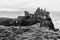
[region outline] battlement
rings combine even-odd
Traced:
[[[49,16],[49,12],[46,11],[46,9],[42,10],[44,9],[40,9],[39,6],[36,11],[35,10],[34,14],[30,14],[28,11],[24,11],[25,15],[26,16],[30,16],[30,18],[35,18],[35,17],[44,19],[48,18],[46,17]]]

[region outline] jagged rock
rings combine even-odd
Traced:
[[[25,11],[25,18],[22,19],[21,22],[22,20],[21,25],[23,26],[27,26],[32,25],[37,23],[41,23],[41,27],[49,27],[51,29],[55,29],[54,26],[54,25],[51,18],[50,18],[48,10],[47,12],[45,8],[45,10],[38,8],[34,14],[29,14],[29,12],[27,11]],[[34,15],[34,17],[30,17],[33,16]]]
[[[41,9],[38,7],[36,11],[35,10],[34,14],[30,14],[28,11],[24,11],[25,15],[26,16],[18,16],[18,19],[11,19],[2,21],[2,23],[1,24],[5,26],[29,26],[33,25],[37,23],[40,23],[40,27],[49,27],[51,29],[55,29],[54,26],[54,25],[50,16],[49,17],[49,13],[50,12],[46,11],[46,8],[45,10]]]

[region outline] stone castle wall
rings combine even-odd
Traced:
[[[35,12],[34,14],[31,14],[27,11],[23,12],[25,13],[25,16],[30,16],[30,18],[35,18],[35,17],[44,19],[48,18],[46,17],[49,16],[49,12],[46,11],[46,8],[45,10],[38,8]]]

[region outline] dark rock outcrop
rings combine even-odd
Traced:
[[[22,20],[21,26],[27,26],[32,25],[38,23],[42,24],[41,25],[41,27],[49,27],[51,29],[55,29],[54,26],[54,25],[51,18],[50,18],[48,10],[47,12],[45,8],[45,10],[38,8],[34,14],[29,14],[29,12],[27,11],[25,11],[25,15],[26,13],[25,18],[22,19],[21,22]],[[32,16],[34,17],[31,17]]]
[[[28,26],[33,25],[37,23],[40,23],[41,25],[41,27],[49,27],[51,29],[55,29],[54,26],[54,25],[50,16],[49,17],[49,13],[48,10],[47,12],[45,8],[44,10],[39,8],[33,13],[35,14],[31,14],[27,11],[24,11],[25,15],[26,16],[18,16],[18,18],[16,19],[6,19],[4,20],[3,18],[3,22],[1,19],[0,25],[9,26]]]

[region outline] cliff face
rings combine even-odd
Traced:
[[[49,12],[45,10],[47,9],[44,10],[39,8],[33,13],[35,14],[31,14],[27,11],[25,11],[25,18],[22,19],[21,21],[22,21],[21,25],[26,26],[32,25],[38,23],[42,24],[41,25],[41,27],[49,27],[51,29],[55,29],[54,26],[54,24],[53,24],[51,19],[49,15]]]
[[[54,24],[53,24],[51,19],[49,15],[49,14],[48,10],[47,12],[45,8],[44,10],[39,8],[33,13],[35,14],[31,14],[27,11],[24,11],[25,15],[26,16],[18,16],[18,18],[16,19],[11,19],[7,20],[9,19],[4,20],[3,18],[3,22],[1,19],[0,22],[1,20],[0,25],[9,26],[29,26],[33,25],[37,23],[40,23],[40,27],[49,27],[51,29],[55,29],[54,26]]]

